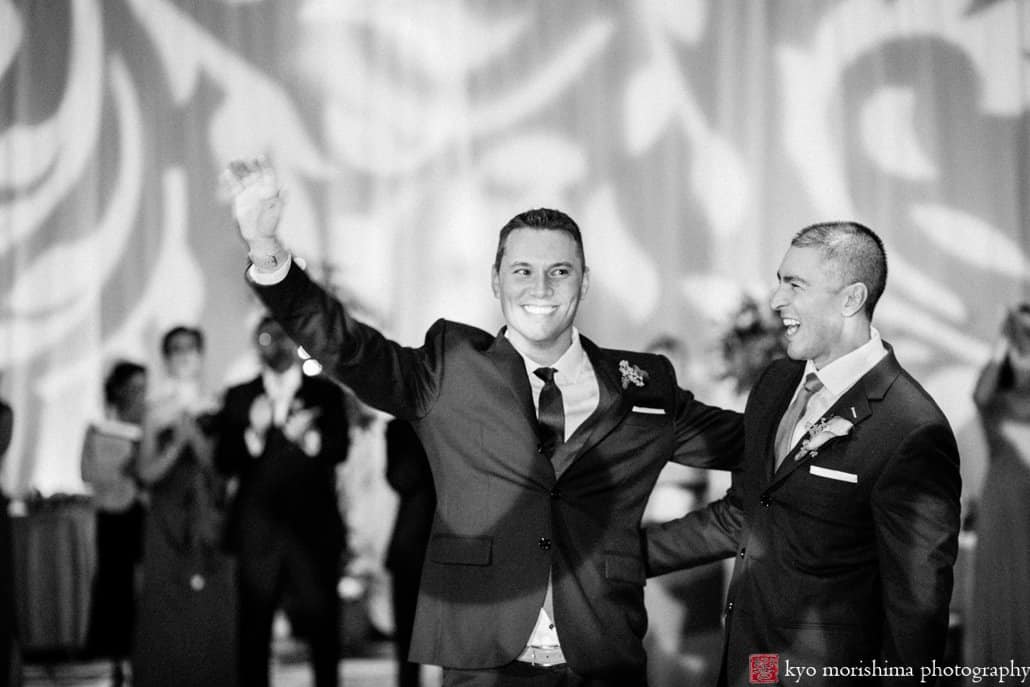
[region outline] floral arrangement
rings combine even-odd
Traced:
[[[721,377],[735,380],[737,393],[748,393],[761,372],[774,360],[787,356],[783,333],[785,329],[773,310],[746,295],[731,318],[729,326],[719,338],[718,342],[725,366]]]

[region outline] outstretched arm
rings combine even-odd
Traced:
[[[327,374],[351,388],[363,402],[399,417],[414,418],[426,413],[436,398],[446,328],[439,324],[427,336],[427,344],[420,348],[403,347],[385,337],[377,330],[353,319],[337,298],[308,277],[290,257],[278,234],[283,198],[274,170],[264,159],[232,161],[221,176],[221,183],[232,196],[234,216],[241,236],[248,245],[252,266],[248,274],[258,296],[291,338],[322,364]]]
[[[736,551],[743,528],[743,510],[735,492],[732,487],[724,497],[673,521],[647,526],[644,530],[645,561],[648,576],[655,576],[681,569],[700,565],[732,556]]]

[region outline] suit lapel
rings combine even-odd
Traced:
[[[500,376],[505,382],[519,410],[539,438],[539,425],[524,360],[503,334],[503,328],[485,353],[498,370]]]
[[[557,475],[561,475],[576,459],[588,451],[606,436],[623,418],[629,411],[631,407],[625,398],[619,381],[614,374],[614,367],[601,350],[587,338],[581,335],[580,340],[594,370],[599,389],[598,407],[557,450],[552,460]]]
[[[773,477],[773,472],[775,464],[775,438],[779,424],[793,397],[794,392],[798,385],[804,370],[804,364],[795,363],[786,374],[781,382],[774,382],[775,390],[771,398],[766,421],[758,423],[757,436],[757,445],[761,447],[766,481]],[[790,457],[789,454],[784,465]]]
[[[900,367],[891,347],[885,343],[888,354],[861,378],[847,391],[820,417],[819,421],[836,416],[840,416],[857,426],[872,414],[870,402],[881,400],[900,372]],[[801,466],[814,458],[814,454],[808,453],[803,456],[798,456],[802,440],[785,458],[773,478],[773,485],[778,484]],[[840,441],[843,437],[834,440]]]

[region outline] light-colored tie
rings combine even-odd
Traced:
[[[823,384],[814,372],[807,374],[803,385],[781,419],[776,435],[775,446],[775,455],[776,459],[775,466],[777,470],[793,445],[792,438],[797,424],[804,415],[808,402],[813,395],[823,388]]]

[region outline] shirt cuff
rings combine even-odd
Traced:
[[[259,272],[253,264],[248,269],[247,274],[250,280],[259,285],[265,286],[277,284],[285,278],[290,268],[293,261],[292,256],[287,256],[287,259],[283,261],[281,265],[277,266],[275,270],[270,272]],[[303,267],[299,262],[298,260],[298,266]]]

